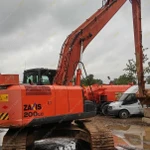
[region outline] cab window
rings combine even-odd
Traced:
[[[27,74],[25,83],[30,83],[30,82],[34,84],[37,84],[38,82],[38,75],[28,75]]]
[[[41,83],[45,85],[51,84],[50,83],[49,79],[47,75],[42,75],[41,78]]]

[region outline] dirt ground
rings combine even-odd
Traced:
[[[133,116],[129,118],[125,119],[115,118],[117,117],[107,116],[97,115],[96,117],[92,118],[92,121],[98,124],[102,124],[102,123],[106,125],[104,126],[119,125],[124,125],[122,126],[129,125],[133,125],[146,126],[150,126],[150,124],[144,123],[142,121],[142,117],[140,116]]]
[[[92,123],[100,125],[102,125],[103,128],[107,127],[106,128],[111,130],[112,131],[115,126],[115,129],[118,125],[119,129],[124,130],[126,130],[124,131],[128,130],[130,125],[134,125],[142,127],[144,126],[145,127],[150,127],[150,124],[143,123],[142,121],[142,117],[140,116],[134,116],[127,119],[122,119],[110,116],[106,116],[98,115],[94,117],[89,120],[92,120]],[[47,144],[47,146],[45,143],[46,149],[48,149],[48,146],[51,146]],[[40,150],[42,149],[39,145],[40,149]],[[43,145],[41,146],[45,149],[43,146]],[[145,148],[141,149],[143,150]],[[0,149],[1,150],[1,146]]]

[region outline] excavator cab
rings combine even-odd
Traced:
[[[52,85],[53,81],[54,78],[56,74],[56,70],[52,69],[40,68],[36,68],[32,69],[29,69],[24,71],[23,82],[25,84],[29,84],[44,85]]]

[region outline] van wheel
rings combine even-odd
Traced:
[[[124,119],[128,118],[130,114],[129,113],[127,110],[121,110],[119,113],[119,117],[123,119]]]

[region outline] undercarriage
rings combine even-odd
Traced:
[[[88,147],[92,150],[114,150],[114,145],[113,138],[111,133],[103,124],[101,125],[97,125],[93,121],[91,124],[91,120],[79,120],[71,123],[69,122],[41,126],[37,126],[33,128],[27,128],[9,129],[5,136],[4,137],[2,146],[2,150],[34,150],[34,142],[38,140],[41,140],[49,138],[74,138],[77,142],[76,149],[80,149],[78,145],[79,145],[80,142],[85,144],[85,146],[90,146]]]

